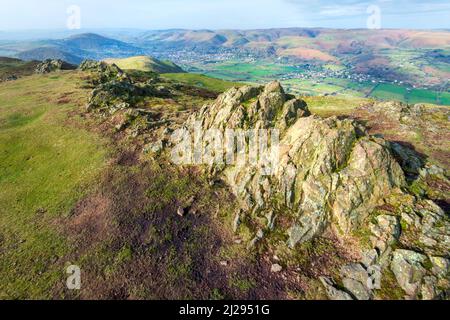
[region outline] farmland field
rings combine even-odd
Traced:
[[[332,64],[325,64],[322,69],[314,70],[321,76],[310,78],[304,76],[309,71],[299,66],[263,61],[250,61],[246,63],[233,61],[218,62],[203,64],[195,64],[193,72],[201,74],[218,79],[229,81],[251,83],[263,83],[274,80],[280,80],[287,90],[294,94],[310,96],[335,96],[364,98],[374,98],[380,100],[395,100],[407,103],[428,103],[442,105],[450,105],[450,92],[446,91],[445,83],[442,90],[419,88],[413,88],[400,81],[396,83],[380,82],[372,80],[354,80],[347,77],[327,76],[328,72],[341,72],[346,69],[342,65]],[[408,51],[395,54],[386,53],[391,59],[399,64],[399,69],[403,72],[412,72],[423,77],[423,71],[407,61],[417,56]],[[183,77],[193,77],[189,75]]]

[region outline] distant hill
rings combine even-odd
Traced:
[[[21,52],[16,56],[21,59],[26,61],[30,61],[34,60],[41,61],[48,59],[60,59],[64,61],[68,62],[72,64],[80,64],[83,58],[61,50],[55,47],[42,47]]]
[[[54,45],[55,45],[70,53],[87,58],[98,59],[113,57],[125,57],[144,53],[141,49],[130,44],[91,33],[72,36],[62,40],[58,40],[54,41]]]
[[[27,42],[16,41],[0,44],[0,54],[8,56],[18,53],[17,57],[27,60],[41,60],[47,58],[57,58],[73,63],[78,63],[83,59],[105,60],[110,58],[115,59],[149,55],[162,57],[190,67],[197,68],[196,63],[206,68],[199,70],[205,74],[205,69],[216,67],[226,59],[248,57],[258,60],[267,60],[288,65],[309,65],[318,66],[333,64],[344,67],[347,71],[392,82],[396,81],[416,85],[438,86],[445,84],[450,75],[450,32],[443,30],[438,31],[390,29],[380,30],[354,29],[349,30],[318,28],[275,28],[273,29],[239,30],[185,30],[179,29],[139,32],[127,37],[129,43],[113,39],[93,33],[85,33],[58,40],[53,39]],[[131,61],[123,63],[138,63],[141,69],[149,68],[156,68],[153,63]],[[162,72],[175,72],[163,68]]]
[[[16,56],[21,59],[26,60],[44,60],[48,58],[59,59],[75,64],[79,64],[83,59],[90,59],[101,60],[107,58],[117,58],[133,56],[144,54],[143,50],[130,44],[120,41],[104,37],[96,34],[87,33],[72,36],[65,39],[39,41],[27,43],[27,46],[32,48],[19,52]]]
[[[338,44],[344,45],[356,42],[370,47],[381,48],[403,47],[408,48],[437,48],[450,47],[450,34],[445,31],[391,30],[378,30],[356,29],[347,30],[337,29],[309,28],[282,28],[278,29],[244,30],[178,30],[148,31],[139,36],[138,40],[142,43],[180,43],[188,43],[192,45],[198,45],[205,44],[222,46],[231,46],[231,45],[256,47],[273,46],[286,49],[303,47],[317,49],[322,49],[329,52],[335,49]]]
[[[163,61],[147,56],[137,56],[128,58],[120,59],[106,59],[105,62],[110,63],[114,63],[122,69],[132,69],[144,71],[152,71],[158,73],[183,73],[184,71],[182,68],[170,61]]]

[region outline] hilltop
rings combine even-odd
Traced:
[[[107,59],[104,61],[111,64],[113,63],[120,67],[121,69],[128,70],[132,69],[137,70],[149,72],[149,71],[159,73],[184,73],[183,69],[170,61],[163,61],[147,56],[138,56],[134,57],[119,59]]]
[[[0,298],[136,299],[448,299],[448,283],[450,235],[449,208],[449,108],[430,105],[414,105],[337,97],[300,97],[287,93],[278,82],[250,86],[222,81],[210,91],[208,78],[181,73],[174,76],[128,70],[104,62],[86,61],[78,69],[31,75],[0,84],[0,255]],[[193,123],[200,123],[203,129],[279,129],[282,146],[279,169],[269,176],[263,175],[262,166],[251,164],[242,167],[229,165],[178,165],[170,156],[175,143],[173,133],[180,129],[191,130]],[[65,268],[69,262],[82,266],[84,280],[82,290],[74,292],[65,289]],[[366,279],[373,270],[381,270],[380,286],[370,287]]]
[[[132,45],[124,42],[112,39],[95,34],[89,33],[85,34],[74,35],[64,39],[58,40],[51,40],[31,41],[26,44],[26,50],[19,50],[16,56],[22,59],[27,60],[62,59],[68,62],[78,64],[85,59],[103,59],[111,57],[125,57],[138,55],[143,53],[143,50]]]
[[[58,59],[66,61],[70,63],[77,64],[81,63],[83,60],[83,58],[64,51],[59,49],[55,47],[45,47],[39,48],[24,51],[16,55],[19,59],[27,61],[43,61],[47,59]]]

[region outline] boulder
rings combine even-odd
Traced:
[[[345,301],[350,300],[354,300],[351,296],[351,295],[344,291],[338,289],[329,278],[321,277],[320,280],[326,291],[327,295],[330,300]]]
[[[274,273],[280,273],[283,269],[283,267],[281,265],[277,264],[273,264],[271,268],[271,272]]]
[[[73,70],[77,68],[76,66],[59,59],[47,59],[42,62],[36,66],[35,73],[40,74],[44,74],[61,70]]]
[[[369,300],[372,298],[372,294],[371,290],[368,286],[370,276],[366,269],[360,264],[350,264],[345,266],[341,270],[341,275],[343,279],[342,281],[345,288],[358,300]]]
[[[374,218],[374,222],[370,223],[370,228],[372,235],[370,239],[374,248],[379,250],[378,251],[382,254],[392,245],[399,239],[401,232],[401,228],[400,223],[398,217],[387,215],[380,215]]]
[[[405,179],[403,171],[391,153],[389,144],[384,140],[368,136],[365,129],[352,120],[340,120],[334,117],[325,119],[310,115],[306,102],[285,93],[279,82],[273,82],[264,87],[245,86],[240,88],[234,88],[223,94],[213,103],[205,106],[184,124],[184,129],[190,132],[215,130],[225,135],[227,130],[265,130],[277,129],[280,140],[278,153],[270,160],[276,160],[274,164],[262,161],[240,165],[213,165],[211,171],[227,182],[239,200],[243,209],[254,214],[271,211],[276,194],[277,205],[287,208],[286,212],[294,217],[293,222],[286,231],[290,235],[289,243],[291,247],[320,235],[329,225],[333,218],[343,232],[349,233],[359,227],[371,213],[391,191],[404,185]],[[207,147],[199,151],[206,154]],[[249,145],[250,138],[244,141]],[[222,158],[227,158],[225,152]]]
[[[405,207],[401,214],[403,223],[408,227],[405,231],[405,238],[413,238],[416,244],[419,244],[421,249],[427,254],[431,256],[444,256],[448,255],[450,244],[450,220],[444,211],[432,201],[428,200],[418,200],[411,206]]]
[[[405,177],[420,176],[426,166],[415,153],[401,145],[388,142],[382,138],[369,135],[363,126],[354,120],[331,117],[325,119],[311,115],[305,101],[285,93],[278,81],[264,86],[246,86],[231,89],[190,117],[174,135],[180,134],[186,138],[188,149],[184,164],[202,164],[212,181],[224,181],[237,198],[240,209],[233,222],[233,231],[238,232],[240,223],[247,223],[258,231],[248,245],[249,250],[272,231],[284,233],[288,246],[293,250],[299,245],[322,235],[331,225],[338,236],[355,235],[355,231],[366,228],[370,231],[369,248],[362,254],[361,263],[345,265],[341,271],[340,287],[327,278],[321,279],[330,299],[347,300],[355,299],[366,300],[376,297],[385,269],[390,267],[399,285],[410,298],[430,298],[442,293],[437,289],[450,287],[446,280],[446,261],[436,258],[430,263],[429,257],[447,257],[450,246],[450,224],[447,216],[435,203],[409,193],[411,179]],[[417,117],[423,111],[421,106],[412,107],[396,103],[375,105],[400,121],[408,121],[408,117]],[[272,140],[267,152],[253,159],[250,153],[243,164],[237,161],[240,152],[250,152],[257,133],[266,132],[266,140]],[[202,139],[201,135],[210,131],[216,133],[226,141],[217,148],[216,141]],[[221,161],[204,163],[205,155],[212,155]],[[397,244],[420,251],[395,250]],[[226,143],[227,133],[232,130],[231,146]],[[176,152],[178,142],[174,139],[170,142]],[[256,137],[257,145],[261,146],[261,137]]]
[[[426,270],[423,266],[427,258],[427,257],[419,253],[412,251],[399,249],[399,250],[394,251],[391,265],[391,269],[395,276],[400,287],[405,291],[407,295],[413,298],[417,297],[417,296],[420,291],[422,281],[426,273]]]

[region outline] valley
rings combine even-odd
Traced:
[[[188,72],[202,74],[224,80],[251,83],[261,83],[279,79],[291,93],[306,95],[339,95],[372,98],[383,100],[397,100],[408,103],[427,103],[450,106],[450,32],[432,31],[423,32],[404,30],[348,30],[289,28],[284,29],[252,30],[174,30],[139,32],[127,36],[127,42],[113,39],[95,34],[82,34],[59,40],[35,40],[0,43],[0,52],[26,60],[43,60],[47,58],[59,59],[78,64],[84,59],[114,59],[145,55],[174,62]]]

